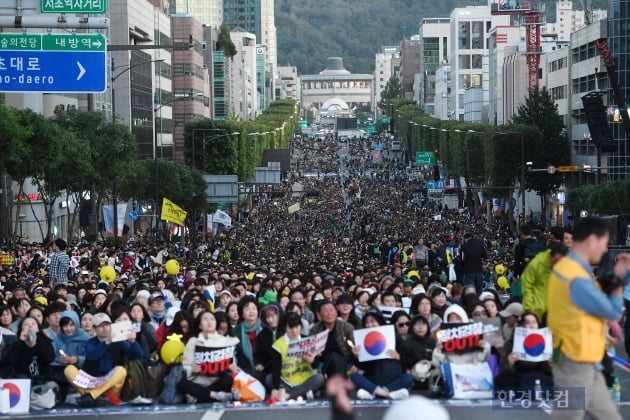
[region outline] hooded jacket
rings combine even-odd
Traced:
[[[467,364],[482,363],[487,361],[490,355],[491,346],[488,342],[484,341],[484,345],[477,351],[465,353],[454,353],[452,352],[446,353],[436,346],[433,352],[432,359],[432,364],[437,367],[444,363],[463,364]],[[459,315],[462,320],[462,323],[468,323],[469,319],[464,309],[460,306],[456,304],[453,304],[445,311],[443,319],[445,323],[448,322],[448,316],[452,313]]]
[[[281,307],[276,302],[272,302],[263,307],[260,313],[261,323],[262,321],[263,329],[256,337],[256,350],[254,354],[254,365],[262,365],[265,372],[270,374],[272,371],[272,361],[275,351],[272,347],[275,341],[284,335],[285,331],[284,313]],[[275,329],[269,326],[264,315],[267,310],[275,310],[278,316],[278,321],[277,326]]]
[[[82,367],[85,360],[85,342],[89,340],[90,336],[81,328],[79,318],[76,312],[71,310],[68,310],[61,313],[61,319],[68,318],[73,322],[76,328],[74,334],[70,335],[65,335],[62,327],[57,335],[53,338],[52,343],[55,355],[55,360],[50,364],[54,366],[66,366],[61,360],[61,350],[68,356],[77,356],[78,358],[77,367]]]

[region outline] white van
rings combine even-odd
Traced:
[[[394,151],[400,151],[401,149],[401,142],[399,141],[392,141],[391,144],[391,150]]]

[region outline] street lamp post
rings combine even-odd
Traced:
[[[116,123],[116,104],[115,83],[118,78],[135,67],[146,64],[151,63],[165,61],[161,58],[159,59],[149,60],[131,65],[124,66],[125,68],[115,75],[111,76],[112,108],[112,122]],[[116,176],[114,177],[112,189],[113,216],[114,222],[114,228],[113,232],[114,236],[114,244],[117,241],[118,231],[117,190]],[[114,61],[112,57],[111,64],[111,68],[112,74],[115,70]]]

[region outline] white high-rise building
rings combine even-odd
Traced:
[[[573,1],[569,0],[561,0],[556,3],[556,22],[552,23],[547,23],[544,29],[543,33],[548,34],[556,34],[558,41],[570,41],[571,34],[585,25],[585,14],[584,10],[573,10]],[[593,18],[593,22],[607,18],[607,10],[596,9],[592,11]]]
[[[374,100],[371,102],[377,107],[381,100],[381,95],[391,77],[395,74],[397,74],[394,67],[399,66],[400,60],[400,52],[398,46],[386,46],[382,48],[380,53],[376,53],[375,58],[374,85]]]
[[[239,116],[240,121],[253,120],[260,111],[258,104],[256,69],[256,39],[255,35],[236,27],[230,34],[231,39],[235,46],[238,53],[232,58],[231,73],[231,80],[230,111]]]
[[[488,79],[487,69],[484,77],[484,60],[487,60],[488,52],[488,34],[492,28],[499,26],[508,26],[510,22],[510,16],[500,15],[491,15],[490,6],[470,6],[465,8],[455,8],[452,12],[450,18],[450,32],[451,54],[450,62],[452,74],[452,89],[451,93],[454,113],[451,119],[464,120],[464,98],[465,90],[471,88],[482,88],[482,101],[475,100],[476,103],[483,103],[487,104],[489,96],[489,85],[483,81]]]
[[[420,82],[417,84],[419,91],[414,93],[414,97],[418,98],[418,104],[423,107],[426,113],[441,118],[446,119],[447,111],[452,108],[447,106],[448,97],[450,97],[450,83],[444,87],[444,92],[440,92],[440,100],[436,99],[436,84],[438,78],[444,79],[444,69],[437,75],[438,68],[444,65],[448,68],[447,74],[450,74],[450,68],[448,64],[450,57],[450,44],[449,40],[450,30],[450,18],[426,18],[421,20],[419,31],[419,35],[421,44],[420,77]],[[444,103],[441,100],[442,94],[446,94]],[[440,107],[436,106],[438,101],[440,102]]]

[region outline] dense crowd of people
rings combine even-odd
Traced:
[[[349,139],[347,143],[328,135],[325,139],[295,137],[291,147],[292,169],[285,182],[251,198],[251,207],[241,207],[234,227],[213,232],[206,242],[161,244],[136,240],[119,247],[84,243],[23,244],[3,251],[0,278],[0,373],[3,378],[30,378],[33,383],[52,384],[59,401],[86,407],[118,403],[255,401],[247,389],[234,386],[239,373],[257,379],[265,401],[325,397],[324,381],[337,375],[348,376],[359,399],[404,399],[417,390],[439,397],[449,396],[441,368],[445,364],[488,363],[493,368],[494,390],[553,385],[550,360],[538,363],[522,361],[512,351],[515,327],[537,329],[558,318],[557,312],[547,306],[547,277],[573,246],[570,229],[523,224],[516,232],[504,223],[489,223],[481,209],[449,209],[423,195],[419,184],[407,176],[403,154],[372,148],[380,140]],[[464,353],[445,351],[440,328],[493,318],[500,328],[495,341],[481,339],[475,348]],[[353,339],[356,329],[394,325],[395,345],[382,360],[359,361],[361,346]],[[322,352],[292,357],[291,343],[329,331]],[[619,339],[618,327],[610,326],[609,341]],[[606,315],[612,315],[618,302],[614,298]],[[133,329],[116,330],[128,321]],[[296,212],[288,209],[296,203],[301,204]],[[179,262],[174,272],[169,261]]]

